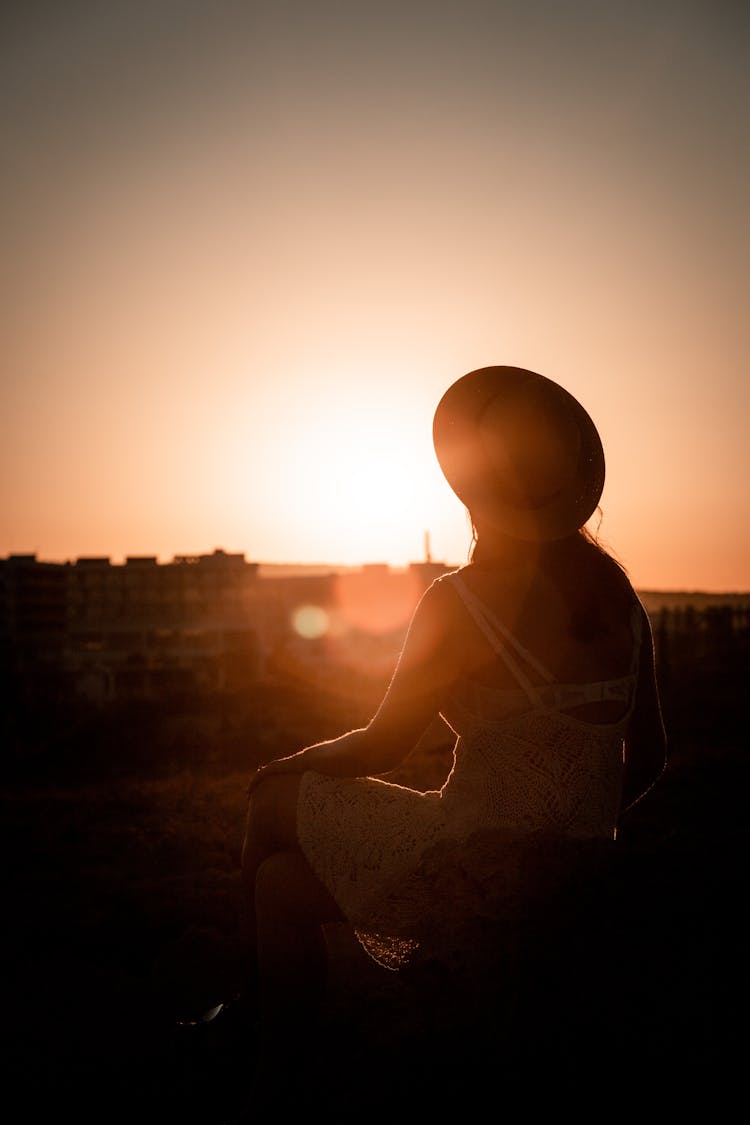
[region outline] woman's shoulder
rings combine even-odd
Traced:
[[[468,567],[463,567],[446,573],[433,580],[422,595],[415,615],[423,628],[430,628],[445,638],[453,637],[465,628],[465,605],[460,589]]]
[[[461,609],[467,596],[477,597],[480,593],[476,586],[471,565],[467,565],[447,572],[435,579],[426,592],[425,597],[435,610],[452,615]]]
[[[433,611],[438,612],[451,609],[457,601],[457,586],[461,584],[463,572],[468,568],[463,567],[444,573],[433,580],[424,592],[420,601],[420,608],[428,612]]]
[[[451,612],[461,605],[466,595],[485,604],[492,612],[502,617],[509,613],[516,617],[523,603],[550,601],[550,607],[565,597],[554,578],[538,570],[533,572],[497,567],[477,566],[471,563],[445,573],[434,580],[425,593],[424,600],[432,608]],[[598,603],[598,612],[616,625],[617,621],[630,622],[635,618],[648,620],[645,609],[627,574],[613,561],[588,588],[589,597]]]
[[[466,565],[446,572],[435,578],[427,590],[444,590],[463,580],[464,576],[470,568]]]
[[[519,566],[493,566],[470,563],[440,577],[436,583],[444,594],[450,592],[450,598],[453,603],[460,603],[468,597],[475,601],[479,601],[499,615],[522,602],[536,581],[537,573],[534,568]]]

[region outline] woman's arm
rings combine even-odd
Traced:
[[[437,713],[446,691],[460,673],[458,646],[451,642],[451,623],[456,600],[445,587],[436,582],[425,592],[414,613],[398,663],[389,687],[376,713],[367,726],[306,748],[291,756],[271,762],[257,771],[250,784],[250,790],[269,774],[298,773],[311,769],[331,776],[348,777],[376,775],[392,770],[406,758]]]
[[[652,632],[647,614],[643,609],[639,671],[634,709],[625,741],[623,787],[621,807],[624,813],[641,799],[652,787],[661,775],[666,765],[667,743],[656,679]]]

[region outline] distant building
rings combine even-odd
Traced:
[[[62,670],[67,637],[68,590],[65,565],[37,561],[36,555],[11,555],[0,561],[0,677],[3,691],[14,704],[29,700],[54,698],[64,690]]]
[[[179,556],[171,563],[159,564],[155,556],[128,556],[123,565],[112,565],[108,559],[80,559],[69,568],[69,611],[66,668],[81,694],[93,700],[105,701],[116,698],[150,698],[226,689],[237,676],[253,678],[257,673],[258,655],[257,634],[249,618],[250,593],[257,580],[257,564],[246,562],[245,557],[216,550],[211,555]]]
[[[82,557],[67,563],[43,563],[33,555],[12,555],[0,562],[0,656],[5,684],[34,697],[43,682],[87,702],[102,703],[123,699],[159,699],[242,689],[257,679],[287,675],[305,676],[312,683],[337,682],[342,691],[392,667],[413,609],[427,585],[448,568],[428,560],[397,571],[380,562],[340,573],[335,570],[259,578],[259,566],[239,554],[217,549],[210,554],[176,556],[170,563],[160,563],[155,556],[128,556],[123,564],[113,564],[108,557]],[[300,625],[300,614],[321,623],[318,633]]]

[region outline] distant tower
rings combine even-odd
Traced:
[[[429,564],[432,562],[431,552],[430,545],[430,534],[428,529],[424,534],[425,558],[425,562]]]

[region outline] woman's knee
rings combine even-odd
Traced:
[[[288,871],[289,863],[287,851],[279,851],[271,854],[260,863],[257,872],[256,884],[257,892],[260,897],[277,898],[279,894],[288,884]]]
[[[296,818],[299,778],[290,776],[269,776],[252,793],[248,802],[243,859],[253,854],[257,863],[257,852],[266,850],[272,852],[295,846],[297,842],[296,827]]]

